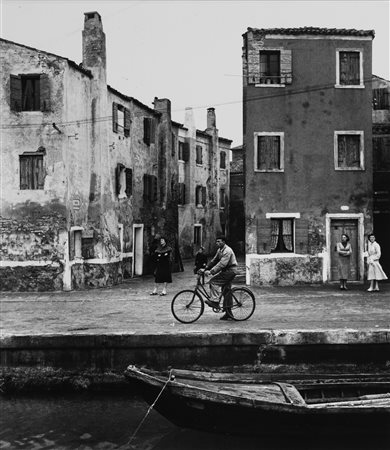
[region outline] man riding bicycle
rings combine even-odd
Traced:
[[[234,252],[230,247],[226,245],[226,240],[225,236],[218,236],[216,240],[216,244],[218,248],[217,252],[213,259],[209,262],[204,270],[204,274],[207,276],[212,275],[209,281],[210,287],[210,291],[212,300],[207,300],[205,301],[209,306],[218,308],[219,304],[219,296],[218,287],[221,287],[224,298],[223,306],[225,311],[225,313],[220,320],[229,320],[230,318],[226,311],[229,311],[232,305],[231,284],[237,273],[237,261]]]

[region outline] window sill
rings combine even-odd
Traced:
[[[268,173],[284,173],[284,169],[278,169],[268,170],[254,169],[255,172]]]
[[[335,170],[338,171],[355,171],[360,172],[365,171],[365,168],[340,168],[336,167]]]
[[[196,208],[200,209],[204,209],[204,206],[202,205],[196,205]]]
[[[203,167],[203,164],[201,163],[196,163],[196,166],[199,167]]]
[[[263,87],[270,88],[284,88],[287,86],[284,84],[256,84],[253,86],[258,87],[260,87],[265,88]]]
[[[345,85],[335,84],[334,88],[345,89],[364,89],[365,87],[365,85]]]
[[[118,199],[122,199],[127,198],[127,196],[124,192],[122,195],[122,193],[118,195]]]

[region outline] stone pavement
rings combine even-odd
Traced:
[[[171,315],[170,306],[174,294],[180,290],[196,285],[191,263],[185,263],[185,272],[173,273],[173,283],[168,286],[168,295],[164,297],[149,295],[153,287],[153,277],[149,276],[128,280],[124,284],[110,288],[83,291],[38,293],[1,293],[1,337],[6,338],[10,336],[37,336],[58,334],[65,335],[89,335],[122,334],[132,335],[153,334],[171,335],[213,333],[251,333],[263,330],[373,330],[383,330],[387,336],[390,331],[390,283],[381,283],[379,293],[367,293],[367,285],[350,283],[348,291],[340,291],[337,284],[283,287],[251,287],[256,297],[257,307],[253,317],[245,322],[219,321],[219,316],[206,306],[204,315],[195,323],[186,325],[178,322]]]

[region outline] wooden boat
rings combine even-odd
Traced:
[[[301,376],[282,374],[278,375],[278,381],[270,381],[276,375],[252,374],[233,374],[173,369],[165,372],[157,372],[130,366],[125,371],[126,378],[137,386],[147,403],[152,404],[156,410],[178,426],[219,432],[244,434],[248,435],[280,433],[286,434],[319,433],[329,434],[338,433],[387,433],[390,425],[390,374],[316,375],[314,379],[311,375]]]

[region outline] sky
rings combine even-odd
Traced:
[[[184,123],[185,107],[193,107],[196,127],[202,131],[206,128],[207,108],[214,107],[220,136],[233,140],[232,147],[242,145],[242,35],[249,28],[281,28],[306,26],[336,28],[374,29],[376,34],[373,43],[373,74],[389,80],[389,22],[389,0],[337,0],[231,1],[139,0],[90,0],[86,1],[66,0],[0,0],[1,10],[1,37],[9,40],[68,58],[79,64],[82,60],[82,33],[85,12],[98,11],[102,18],[103,28],[106,35],[108,84],[124,94],[135,98],[152,108],[153,97],[170,98],[172,106],[172,119],[180,123]]]

